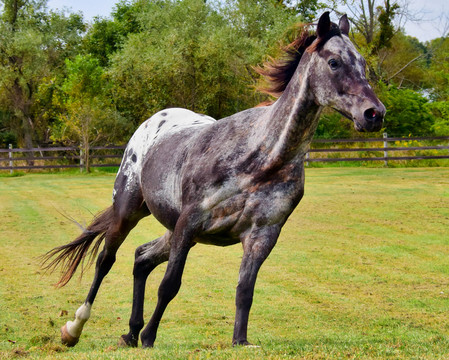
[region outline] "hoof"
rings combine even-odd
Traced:
[[[152,348],[154,347],[154,343],[156,338],[156,334],[154,333],[149,332],[150,335],[147,335],[144,330],[141,334],[140,339],[142,344],[142,348]]]
[[[62,344],[67,345],[65,346],[71,347],[75,346],[78,342],[79,341],[79,337],[77,338],[74,337],[69,334],[67,330],[67,325],[64,325],[61,329],[61,340]]]
[[[138,343],[138,341],[132,338],[130,339],[128,335],[122,335],[119,340],[118,342],[118,346],[121,347],[137,347]]]
[[[260,346],[252,344],[245,340],[243,341],[236,341],[232,343],[233,347],[239,346],[243,346],[249,348],[260,348]]]

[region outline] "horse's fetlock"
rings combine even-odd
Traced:
[[[91,304],[87,303],[85,303],[76,311],[75,315],[76,319],[84,323],[85,322],[89,319],[90,315],[91,308]]]
[[[130,320],[129,326],[132,333],[138,333],[143,328],[145,324],[143,319],[138,319],[140,320]]]

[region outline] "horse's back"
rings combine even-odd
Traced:
[[[134,154],[142,159],[143,161],[146,154],[157,142],[163,138],[188,129],[202,126],[216,122],[216,120],[209,116],[196,113],[186,109],[178,108],[169,108],[161,111],[155,114],[140,125],[130,140],[127,147],[127,152],[133,154],[124,154],[131,157]]]

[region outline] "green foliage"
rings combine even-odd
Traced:
[[[106,95],[109,88],[108,81],[98,60],[90,56],[77,55],[74,60],[66,59],[66,71],[67,75],[61,87],[59,93],[55,95],[54,100],[64,110],[59,117],[53,128],[52,139],[57,142],[70,143],[81,143],[85,146],[100,141],[120,141],[122,132],[126,132],[127,126],[116,110],[110,99]]]
[[[426,61],[428,50],[414,38],[407,36],[402,33],[397,33],[390,41],[389,46],[382,49],[379,53],[379,59],[376,60],[378,68],[377,72],[383,82],[393,85],[400,88],[406,88],[418,91],[422,90],[427,85],[427,78],[426,74],[428,71]]]
[[[282,8],[277,7],[270,1],[266,1],[267,6],[242,1],[219,11],[209,4],[201,0],[186,0],[181,2],[163,1],[147,3],[139,20],[143,29],[139,34],[131,34],[124,43],[123,48],[114,55],[109,73],[114,81],[114,95],[120,110],[130,120],[139,122],[161,108],[172,106],[179,106],[220,118],[256,104],[259,100],[249,86],[255,84],[254,74],[250,66],[261,61],[261,53],[266,53],[268,40],[271,46],[279,36],[280,30],[284,31],[287,24],[297,18]],[[232,15],[241,10],[239,18]]]
[[[11,121],[11,116],[9,113],[0,111],[0,148],[7,148],[11,143],[13,147],[17,146],[17,139],[13,132],[12,133],[9,129],[9,125]]]
[[[84,38],[84,47],[86,52],[100,60],[100,65],[104,67],[108,66],[110,56],[119,49],[129,34],[140,32],[141,28],[138,18],[140,16],[144,1],[131,1],[122,0],[116,4],[112,15],[112,19],[95,17],[93,24]]]
[[[316,138],[329,139],[333,139],[350,138],[353,132],[354,132],[352,122],[342,116],[338,113],[334,111],[325,111],[321,116],[315,135]]]
[[[66,69],[67,75],[62,86],[62,90],[68,95],[70,99],[74,99],[74,101],[81,100],[87,100],[98,95],[102,90],[105,84],[103,74],[103,70],[97,59],[87,56],[77,55],[74,60],[66,59]]]
[[[395,33],[395,29],[393,23],[395,16],[397,15],[400,8],[399,4],[394,1],[392,5],[389,0],[384,0],[384,6],[378,6],[378,13],[379,31],[376,35],[374,41],[374,45],[377,51],[383,48],[389,48],[391,44],[391,40]]]
[[[432,40],[428,45],[429,51],[429,59],[430,65],[427,70],[427,77],[424,78],[427,82],[427,88],[429,88],[432,99],[439,101],[449,101],[449,37]]]
[[[422,135],[431,135],[431,128],[434,122],[434,118],[426,105],[429,101],[424,97],[411,89],[398,89],[394,87],[388,87],[380,85],[378,93],[379,97],[386,107],[387,111],[384,124],[385,130],[390,136],[409,135],[415,136]]]
[[[0,17],[0,114],[0,137],[2,144],[11,141],[25,147],[53,142],[76,143],[82,140],[79,119],[95,119],[95,125],[89,120],[89,141],[124,142],[140,122],[162,108],[174,106],[184,107],[219,118],[256,105],[267,98],[253,90],[259,79],[251,67],[261,64],[267,56],[277,56],[280,43],[285,43],[294,23],[313,21],[324,7],[334,7],[336,0],[322,3],[317,0],[156,0],[119,0],[109,18],[96,17],[91,25],[86,25],[81,14],[67,14],[47,9],[47,0],[1,0]],[[400,11],[395,1],[364,0],[356,3],[354,15],[364,7],[368,11],[353,19],[353,36],[368,64],[368,74],[374,85],[382,81],[391,87],[390,92],[381,86],[380,93],[388,106],[387,131],[396,135],[446,133],[445,101],[449,98],[449,41],[446,37],[423,44],[392,26]],[[351,124],[336,114],[325,111],[316,136],[328,138],[355,136]],[[422,93],[427,94],[434,104],[426,106]]]
[[[432,102],[427,104],[427,109],[433,114],[435,118],[435,122],[432,126],[432,129],[436,135],[441,136],[449,136],[449,101],[438,101],[436,102]]]
[[[31,147],[35,141],[41,143],[48,140],[48,124],[50,120],[48,114],[52,112],[51,92],[54,88],[44,85],[52,82],[59,76],[64,64],[64,59],[72,55],[78,51],[81,39],[81,35],[85,28],[80,15],[66,15],[46,10],[46,1],[5,1],[3,11],[0,15],[0,110],[11,114],[12,118],[6,131],[14,133],[20,145]]]

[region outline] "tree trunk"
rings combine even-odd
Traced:
[[[84,162],[84,168],[88,174],[90,171],[90,148],[89,137],[84,134],[83,138],[82,142],[83,141],[82,145]]]
[[[23,115],[22,119],[23,129],[23,136],[24,144],[26,149],[32,149],[33,147],[31,119],[27,116]],[[27,152],[26,154],[28,167],[29,166],[34,166],[34,156],[33,152]]]

